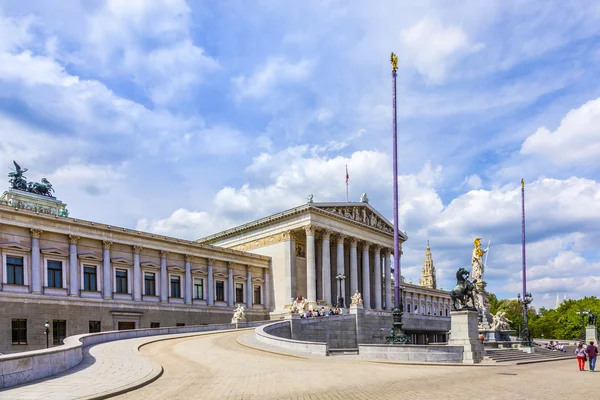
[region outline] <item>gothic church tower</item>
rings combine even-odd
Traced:
[[[430,248],[429,241],[428,241],[426,249],[425,258],[420,281],[419,285],[433,289],[437,289],[435,268],[433,263],[432,256]]]

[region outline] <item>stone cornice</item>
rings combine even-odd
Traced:
[[[285,231],[265,237],[252,241],[232,247],[237,250],[243,251],[247,251],[275,244],[282,242],[292,240],[292,231]]]
[[[229,261],[252,265],[263,268],[269,268],[271,257],[205,244],[200,244],[193,241],[168,237],[126,228],[121,228],[99,223],[68,217],[61,217],[44,214],[38,214],[34,212],[22,209],[15,209],[0,203],[0,224],[23,227],[29,229],[32,237],[39,239],[42,232],[49,232],[67,235],[72,234],[82,238],[134,246],[142,246],[146,249],[157,250],[168,248],[172,253],[185,254],[192,254],[197,257],[207,258],[212,257],[224,262]]]

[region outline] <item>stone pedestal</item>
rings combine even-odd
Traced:
[[[231,323],[236,325],[236,329],[239,327],[245,327],[246,325],[246,319],[244,318],[232,318]]]
[[[462,346],[464,350],[463,353],[463,363],[468,364],[480,363],[483,358],[483,345],[479,339],[478,318],[478,311],[474,310],[451,311],[451,330],[448,345],[453,346]]]
[[[10,189],[3,194],[0,198],[0,202],[12,207],[56,216],[68,216],[68,212],[65,203],[62,202],[54,197],[40,195],[16,189]]]
[[[365,310],[362,304],[351,304],[349,310],[349,315],[356,315],[355,320],[357,336],[357,343],[366,343],[365,330],[364,322]]]
[[[586,344],[590,344],[588,343],[593,340],[595,345],[598,345],[597,329],[596,326],[591,325],[587,325],[589,326],[586,326]]]

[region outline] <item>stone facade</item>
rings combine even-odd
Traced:
[[[46,345],[45,320],[49,325],[49,344],[60,343],[62,337],[98,330],[126,329],[229,322],[237,304],[244,304],[248,321],[267,319],[270,308],[271,259],[265,256],[198,244],[194,242],[71,218],[41,213],[0,204],[0,254],[2,261],[0,272],[0,354],[37,349]]]

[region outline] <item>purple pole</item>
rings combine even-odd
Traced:
[[[392,75],[393,79],[393,169],[394,211],[394,276],[395,280],[394,285],[394,308],[400,308],[400,260],[398,223],[398,193],[397,170],[397,124],[396,91],[396,80],[397,74],[396,69],[393,65]]]
[[[523,299],[525,299],[526,293],[526,255],[525,224],[525,217],[524,194],[524,178],[521,182],[522,186],[522,275],[523,283],[522,281],[523,289]]]

